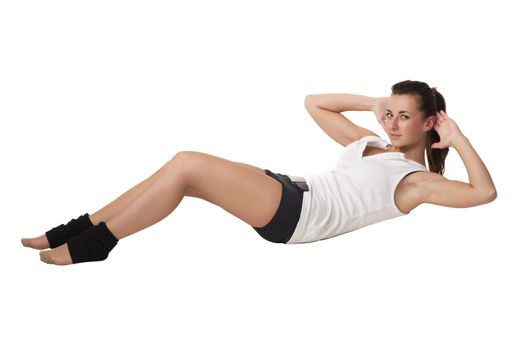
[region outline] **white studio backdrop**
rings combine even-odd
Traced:
[[[225,348],[248,349],[523,349],[525,320],[523,269],[525,265],[522,220],[521,142],[523,81],[522,18],[516,1],[464,3],[457,2],[385,1],[105,1],[0,1],[0,145],[2,160],[0,205],[2,214],[1,254],[0,347],[14,349],[124,348],[181,349]],[[498,188],[498,199],[486,206],[460,209],[423,205],[408,215],[318,243],[289,246],[265,242],[253,229],[223,210],[201,200],[188,198],[166,219],[120,242],[106,262],[57,267],[40,263],[37,252],[20,246],[21,236],[35,236],[86,212],[93,213],[159,168],[181,150],[195,150],[293,175],[317,173],[333,166],[342,148],[323,133],[303,107],[304,96],[314,93],[343,92],[377,96],[389,96],[391,84],[407,79],[426,81],[445,95],[448,111],[486,163]],[[452,149],[445,165],[447,178],[469,180],[458,154]],[[382,133],[371,112],[344,113],[360,125]]]

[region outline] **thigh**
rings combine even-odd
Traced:
[[[279,205],[282,193],[282,184],[266,174],[263,169],[243,163],[231,161],[226,159],[204,153],[187,151],[178,153],[174,158],[174,163],[178,171],[183,174],[187,188],[186,194],[203,199],[222,208],[251,226],[261,227],[265,225],[271,220]]]

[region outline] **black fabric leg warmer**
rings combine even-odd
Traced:
[[[69,240],[67,244],[71,258],[73,263],[78,263],[94,261],[100,261],[105,260],[108,256],[110,251],[116,246],[118,240],[110,231],[105,222],[100,222],[100,223],[90,228],[79,235]]]
[[[46,232],[46,236],[51,249],[59,246],[65,243],[70,239],[80,234],[89,228],[93,226],[93,224],[89,218],[89,214],[87,213],[80,216],[76,219],[73,219],[66,224],[60,225]]]

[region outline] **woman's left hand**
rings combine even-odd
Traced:
[[[443,111],[438,111],[435,116],[436,120],[434,127],[440,137],[440,142],[432,144],[430,148],[437,148],[441,149],[446,148],[451,146],[454,147],[454,142],[458,137],[462,137],[463,135],[456,123]]]

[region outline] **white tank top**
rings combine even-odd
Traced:
[[[416,171],[428,171],[426,167],[412,160],[406,159],[402,152],[387,152],[363,157],[363,152],[367,145],[379,148],[386,149],[388,142],[377,136],[366,136],[361,139],[350,144],[345,147],[334,169],[304,177],[309,186],[310,190],[303,193],[303,202],[299,221],[291,238],[287,243],[303,243],[326,239],[378,222],[407,214],[401,212],[395,204],[394,199],[395,190],[400,181],[407,175]]]

